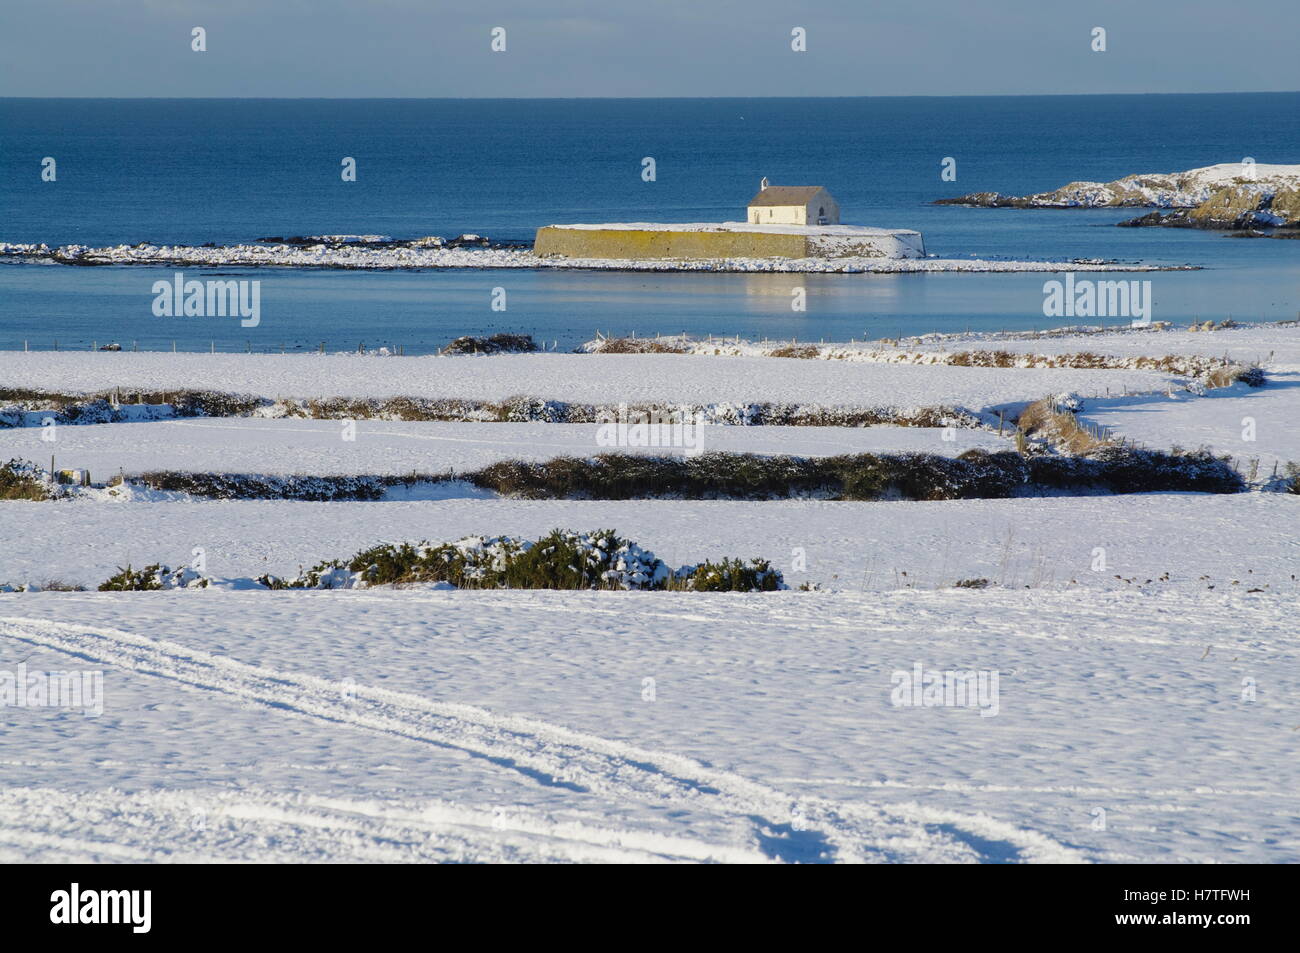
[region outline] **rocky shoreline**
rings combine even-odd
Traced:
[[[1300,165],[1266,165],[1244,162],[1223,164],[1177,173],[1132,175],[1106,183],[1075,181],[1054,190],[1023,196],[1011,196],[993,192],[980,192],[934,201],[935,205],[958,205],[995,208],[1103,208],[1146,207],[1158,210],[1117,224],[1122,227],[1174,227],[1274,234],[1274,230],[1300,229]],[[1283,231],[1278,237],[1290,237]]]
[[[710,271],[715,272],[837,273],[1129,271],[1133,272],[1195,270],[1191,265],[1150,265],[1099,259],[1073,259],[1062,261],[1028,261],[969,259],[853,257],[834,258],[738,257],[668,259],[660,258],[609,259],[538,255],[525,243],[493,241],[478,235],[464,235],[454,239],[431,237],[408,239],[363,235],[265,239],[265,243],[182,245],[157,245],[146,242],[99,247],[76,244],[53,246],[43,243],[0,243],[0,262],[90,267],[105,266],[174,266],[204,268],[251,267],[363,270],[440,269],[559,269],[654,272]]]

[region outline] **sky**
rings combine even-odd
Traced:
[[[679,0],[60,0],[0,0],[0,95],[87,97],[623,97],[979,95],[1275,91],[1299,89],[1300,0],[1095,0]],[[194,27],[206,30],[206,52],[191,49]],[[505,51],[492,51],[492,30],[504,27]],[[794,29],[805,30],[806,51],[791,49]],[[1092,50],[1097,26],[1105,30],[1105,52]]]

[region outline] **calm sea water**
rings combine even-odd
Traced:
[[[1171,171],[1253,156],[1258,162],[1300,162],[1300,94],[849,99],[551,100],[0,100],[0,240],[59,243],[232,242],[288,234],[379,233],[401,237],[471,231],[502,239],[529,239],[538,226],[558,222],[735,220],[764,175],[779,184],[823,184],[839,198],[844,222],[921,229],[929,251],[943,257],[1102,258],[1205,266],[1206,271],[1151,274],[1156,319],[1294,317],[1300,306],[1300,242],[1234,239],[1210,232],[1111,228],[1133,211],[1021,211],[933,207],[932,199],[988,189],[1020,195],[1081,179],[1110,180],[1132,172]],[[785,276],[459,271],[356,273],[262,269],[262,323],[250,330],[229,319],[155,318],[150,286],[173,269],[0,265],[0,347],[77,347],[114,340],[143,348],[228,349],[402,344],[409,352],[435,348],[457,334],[517,330],[567,348],[600,330],[839,339],[931,331],[1042,326],[1042,275]],[[808,311],[790,311],[790,289],[800,283],[809,288]],[[358,182],[344,183],[338,174],[344,155],[358,159]],[[939,163],[946,155],[957,159],[957,182],[942,182]],[[44,155],[58,159],[58,182],[39,180]],[[494,286],[508,288],[509,311],[490,311]],[[641,180],[642,157],[656,158],[657,182]]]

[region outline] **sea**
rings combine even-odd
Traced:
[[[499,241],[529,241],[539,226],[558,223],[736,221],[764,176],[781,185],[823,185],[839,200],[843,223],[921,230],[928,252],[938,257],[1061,261],[1095,258],[1200,269],[1112,277],[1151,280],[1153,320],[1280,320],[1300,313],[1300,241],[1237,238],[1196,230],[1113,227],[1142,210],[1017,210],[935,206],[933,200],[978,191],[1026,194],[1081,180],[1109,181],[1131,173],[1177,171],[1223,162],[1300,163],[1300,93],[978,97],[693,99],[0,99],[0,241],[90,244],[245,242],[272,236],[379,233],[397,238],[474,233]],[[261,321],[255,329],[228,318],[154,316],[152,285],[177,269],[134,266],[81,267],[0,262],[0,349],[76,349],[115,343],[140,350],[237,351],[401,349],[408,354],[429,353],[461,334],[527,333],[548,348],[568,349],[596,335],[692,334],[817,341],[1055,326],[1043,311],[1045,274],[981,273],[809,275],[457,269],[362,271],[222,268],[220,274],[261,280]],[[806,288],[806,311],[792,309],[794,288]],[[356,181],[341,176],[343,158],[355,159]],[[55,159],[56,180],[41,178],[44,158]]]

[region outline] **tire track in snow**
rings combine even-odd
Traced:
[[[146,791],[127,793],[111,789],[76,793],[40,788],[0,788],[0,862],[60,861],[150,863],[278,862],[297,863],[312,861],[365,863],[462,862],[764,862],[769,860],[757,850],[713,845],[684,837],[606,828],[587,818],[556,821],[539,812],[517,809],[489,811],[445,802],[400,803],[256,791]]]
[[[1008,860],[1063,862],[1082,859],[1082,855],[1041,835],[986,817],[970,817],[913,806],[878,807],[841,804],[821,797],[796,798],[768,786],[679,755],[649,750],[522,716],[497,714],[475,706],[435,701],[416,695],[266,668],[117,629],[17,617],[0,618],[0,634],[96,664],[114,666],[200,690],[224,694],[297,717],[376,732],[462,752],[528,776],[540,784],[678,810],[694,810],[749,822],[759,849],[772,859],[802,862],[920,861],[937,862]]]

